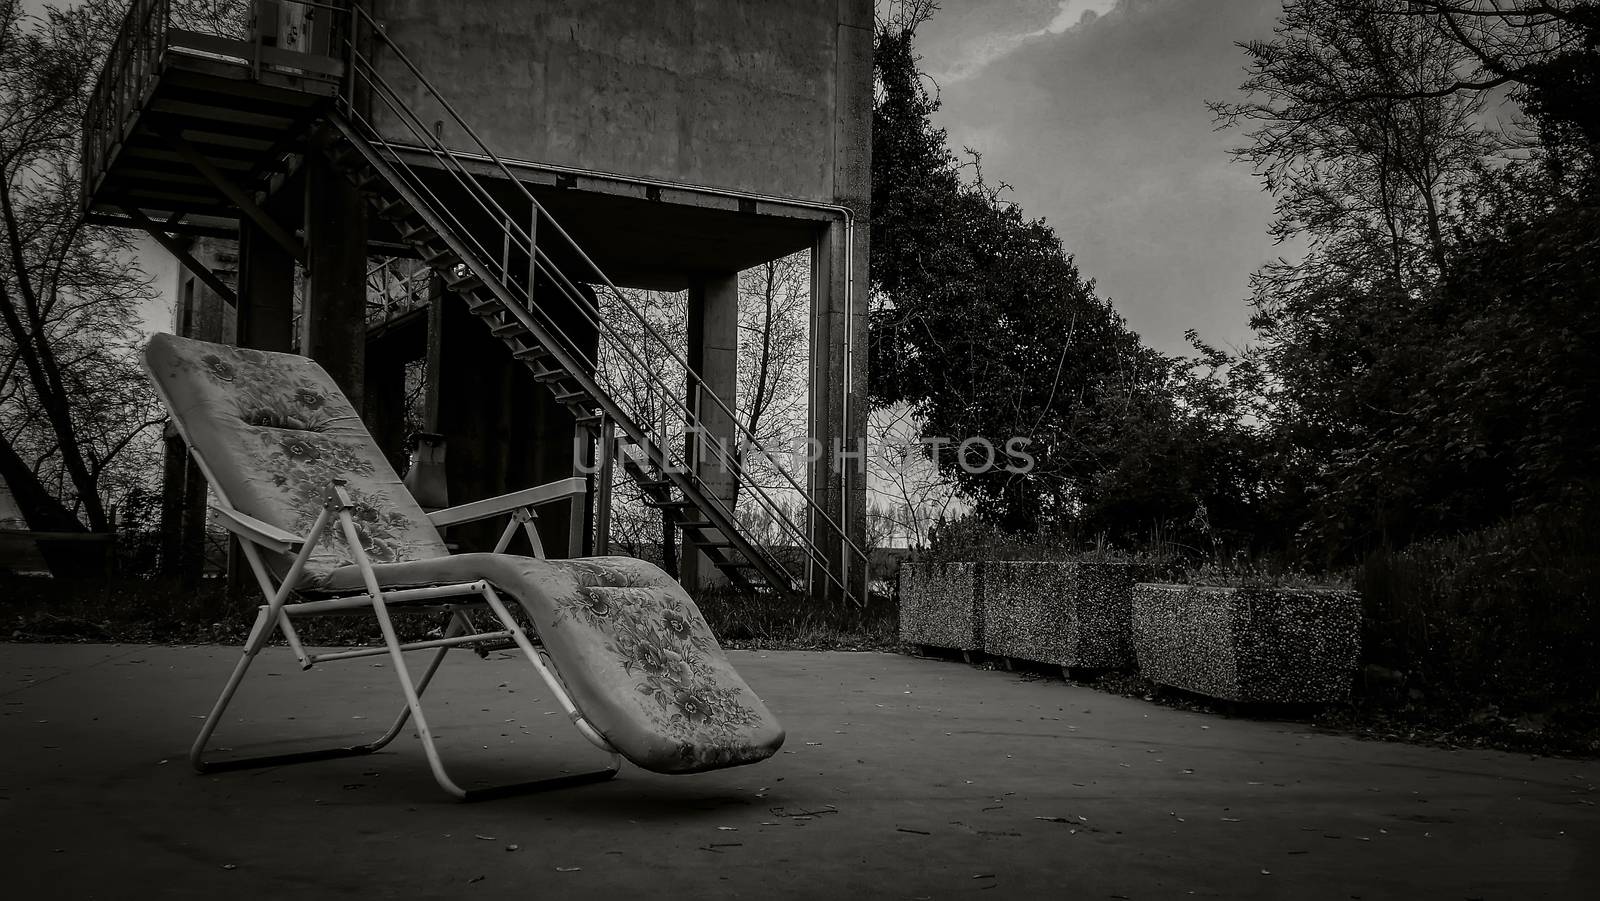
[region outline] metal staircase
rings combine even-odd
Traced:
[[[187,254],[176,236],[236,236],[241,218],[253,221],[257,235],[304,263],[306,248],[266,205],[306,160],[324,156],[363,193],[375,216],[394,228],[376,241],[398,241],[422,260],[592,436],[607,454],[613,429],[625,443],[614,462],[684,541],[740,589],[861,599],[866,556],[840,521],[782,466],[744,466],[755,455],[770,456],[723,399],[707,389],[682,354],[610,280],[370,15],[365,4],[301,0],[304,47],[269,46],[260,29],[216,34],[191,20],[192,5],[163,0],[133,0],[85,110],[81,167],[86,222],[147,230],[180,256]],[[711,439],[705,423],[733,423],[735,448]],[[703,481],[685,458],[692,453],[715,464],[714,482]],[[401,83],[392,85],[372,63],[377,55]],[[447,146],[441,132],[464,137]]]
[[[783,468],[777,493],[745,477],[744,454],[766,452],[721,398],[706,390],[680,353],[606,277],[419,70],[359,5],[355,6],[346,42],[346,80],[329,120],[332,132],[321,150],[365,196],[376,216],[386,221],[550,393],[599,439],[616,429],[622,436],[621,468],[693,547],[740,589],[793,595],[825,583],[831,593],[862,600],[849,574],[865,571],[865,554],[814,497]],[[701,412],[687,398],[708,398],[717,409],[706,412],[733,422],[741,453],[712,440],[697,445],[738,481],[738,497],[774,524],[780,548],[762,547],[741,525],[730,504],[704,483],[651,417],[621,401],[642,389],[655,407],[683,420],[690,433],[703,433]],[[372,65],[371,52],[386,53],[403,64],[431,107],[476,144],[475,159],[488,162],[488,177],[473,172]],[[575,312],[611,352],[606,368],[550,314],[552,307]],[[688,390],[670,385],[636,344],[641,334],[655,358],[675,361],[688,376]],[[391,136],[398,122],[411,139],[404,145],[383,136],[370,117],[381,109]],[[813,532],[828,536],[824,550],[788,512],[795,505],[810,519]],[[798,552],[786,567],[780,547]],[[603,312],[596,291],[608,300]]]

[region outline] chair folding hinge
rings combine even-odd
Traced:
[[[348,492],[346,479],[335,478],[330,480],[328,494],[325,500],[325,507],[331,511],[348,510],[354,509],[354,505]]]

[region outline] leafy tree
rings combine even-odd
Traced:
[[[1306,236],[1310,251],[1297,263],[1280,262],[1257,275],[1254,303],[1273,435],[1286,456],[1279,508],[1298,508],[1302,546],[1311,555],[1334,559],[1375,545],[1403,545],[1418,537],[1480,527],[1525,510],[1571,502],[1586,492],[1582,462],[1594,451],[1590,377],[1597,349],[1592,312],[1594,242],[1593,129],[1596,58],[1593,2],[1434,0],[1288,0],[1275,40],[1244,45],[1252,63],[1248,102],[1216,106],[1224,122],[1251,127],[1240,156],[1254,164],[1279,201],[1278,234]],[[1491,90],[1508,88],[1534,126],[1535,144],[1506,159],[1484,125]]]
[[[1200,388],[1187,362],[1171,359],[1144,346],[1109,302],[1098,296],[1046,222],[1028,218],[984,180],[977,156],[965,167],[946,148],[946,135],[929,122],[938,102],[924,87],[913,51],[913,30],[880,28],[875,56],[879,85],[874,121],[870,349],[873,403],[881,407],[905,403],[921,418],[923,435],[933,444],[934,459],[978,512],[1011,531],[1070,530],[1131,540],[1159,522],[1206,522],[1205,510],[1227,506],[1218,495],[1246,477],[1210,471],[1216,461],[1240,459],[1200,446],[1239,424],[1205,419],[1233,414],[1180,395]],[[1029,472],[1023,459],[1006,451],[1023,450],[1034,461]]]

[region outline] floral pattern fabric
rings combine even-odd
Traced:
[[[301,536],[309,532],[321,510],[332,479],[345,479],[358,537],[383,587],[397,587],[485,579],[515,599],[528,615],[579,710],[623,754],[638,765],[658,772],[683,773],[756,762],[772,755],[783,742],[784,731],[727,660],[693,601],[673,579],[647,562],[622,557],[546,560],[503,554],[468,554],[452,556],[326,371],[306,359],[157,334],[145,349],[145,364],[186,437],[229,503],[242,512]],[[365,586],[339,529],[329,528],[310,561],[300,590],[358,590]],[[281,578],[291,563],[287,555],[270,555],[269,563]]]
[[[655,587],[587,585],[559,601],[555,616],[556,628],[584,627],[598,635],[610,660],[632,681],[631,689],[643,700],[645,711],[665,737],[676,744],[676,759],[691,767],[720,764],[756,751],[748,735],[763,724],[763,710],[749,703],[749,690],[740,682],[732,685],[725,676],[731,671],[718,643],[688,595]],[[705,760],[707,748],[726,749],[725,759]]]
[[[236,510],[304,537],[316,522],[333,479],[343,479],[354,506],[352,516],[361,545],[375,564],[445,556],[449,551],[366,431],[353,407],[326,372],[304,357],[241,348],[157,334],[145,350],[146,364],[182,429]],[[342,531],[334,526],[326,531],[306,570],[306,584],[312,585],[352,559]],[[292,558],[273,554],[270,564],[279,576],[286,573]]]
[[[652,564],[626,557],[544,560],[501,554],[463,554],[443,559],[374,567],[381,585],[398,587],[441,581],[484,579],[515,599],[528,615],[561,680],[586,718],[620,753],[639,766],[663,773],[687,773],[757,762],[774,754],[784,740],[784,731],[759,698],[732,667],[692,600],[677,583]],[[356,588],[361,580],[354,566],[332,573],[329,587]]]

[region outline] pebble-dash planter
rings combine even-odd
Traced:
[[[983,625],[980,596],[985,564],[969,563],[919,563],[902,565],[900,573],[899,629],[902,642],[925,647],[960,651],[969,656],[982,647]]]
[[[1356,593],[1334,590],[1245,588],[1142,584],[1135,586],[1132,609],[1133,637],[1139,673],[1157,683],[1227,701],[1246,703],[1330,703],[1348,699],[1359,652],[1360,604]]]
[[[983,604],[983,650],[990,655],[1074,669],[1119,669],[1132,667],[1131,626],[1132,590],[1141,568],[1126,564],[1004,561],[986,563],[980,592]]]

